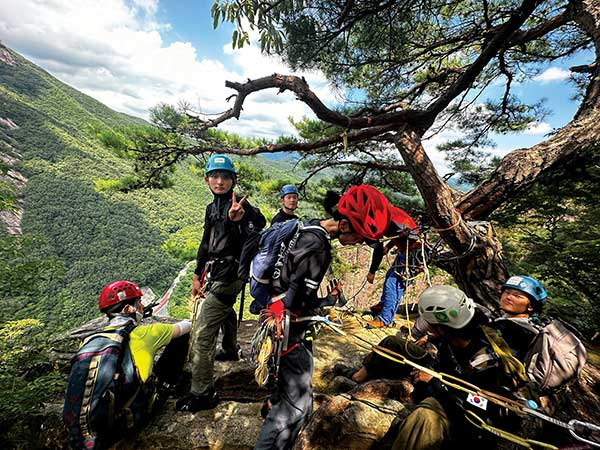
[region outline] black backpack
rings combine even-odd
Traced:
[[[108,448],[119,436],[119,432],[135,425],[135,419],[128,408],[138,393],[141,385],[137,375],[128,343],[130,334],[136,325],[131,322],[124,327],[114,330],[108,330],[88,337],[72,360],[71,372],[66,392],[63,413],[63,420],[68,430],[70,447],[76,449],[89,449]]]

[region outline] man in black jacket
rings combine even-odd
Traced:
[[[271,225],[275,223],[282,222],[298,218],[299,217],[295,214],[298,204],[298,189],[293,185],[284,185],[279,192],[279,196],[282,206],[282,207],[271,221]]]
[[[224,155],[212,155],[207,164],[205,180],[214,196],[214,200],[206,208],[203,237],[197,253],[197,265],[194,275],[192,289],[192,296],[196,296],[204,290],[206,297],[198,309],[192,345],[192,384],[190,394],[177,402],[177,410],[193,412],[204,409],[212,409],[217,405],[219,400],[214,388],[213,379],[213,371],[215,358],[219,360],[237,360],[237,330],[236,315],[233,307],[244,283],[237,275],[241,250],[246,239],[264,227],[267,222],[259,209],[251,206],[245,196],[239,200],[233,190],[236,179],[235,168],[230,158]],[[222,351],[215,356],[216,342],[221,327],[223,330]],[[206,288],[202,284],[203,278],[208,280]]]
[[[333,217],[324,220],[314,219],[305,223],[295,245],[288,252],[280,276],[272,281],[271,288],[273,299],[268,308],[275,319],[281,321],[287,315],[291,316],[287,345],[280,354],[278,376],[275,388],[270,398],[271,408],[268,412],[255,449],[284,449],[291,448],[300,430],[312,411],[312,383],[313,361],[311,341],[306,339],[305,335],[310,323],[301,319],[314,315],[314,310],[325,303],[317,295],[318,289],[331,263],[331,239],[338,239],[342,245],[358,244],[366,238],[375,239],[382,237],[389,224],[388,203],[384,196],[373,187],[363,185],[351,188],[343,197],[329,192],[324,207]],[[371,225],[369,233],[362,229],[365,223]]]
[[[434,285],[421,294],[418,305],[420,317],[429,323],[434,343],[438,350],[438,359],[434,364],[435,370],[453,376],[478,387],[512,399],[522,394],[528,395],[526,377],[517,379],[505,369],[501,357],[495,352],[488,336],[490,329],[485,327],[489,319],[483,310],[476,308],[475,303],[459,289],[445,285]],[[493,434],[479,430],[468,422],[467,417],[470,411],[485,419],[487,423],[503,429],[514,430],[518,427],[519,417],[482,397],[449,387],[427,372],[417,370],[414,374],[414,382],[423,383],[418,391],[423,399],[402,424],[393,446],[393,450],[423,449],[466,448],[496,445],[496,439]]]

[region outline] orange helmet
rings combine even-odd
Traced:
[[[365,238],[372,240],[377,240],[383,237],[390,224],[391,217],[390,206],[385,196],[378,190],[374,187],[369,185],[360,185],[358,186],[352,186],[346,193],[342,195],[338,203],[338,212],[343,216],[349,220],[352,227],[356,232]]]

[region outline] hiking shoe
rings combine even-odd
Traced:
[[[353,368],[341,363],[336,363],[333,368],[334,374],[345,377],[345,378],[352,379],[352,375],[357,372],[357,369]]]
[[[372,315],[377,315],[382,312],[383,306],[382,304],[381,304],[378,304],[371,306],[369,309]]]
[[[191,393],[176,402],[176,410],[184,412],[189,412],[193,413],[202,410],[209,410],[215,408],[219,402],[219,398],[216,392],[213,389],[213,391],[203,395],[196,395]]]
[[[235,353],[228,353],[221,349],[215,356],[215,361],[237,361],[242,358],[243,358],[243,353],[241,347],[237,344],[237,349]]]
[[[345,376],[339,375],[334,378],[329,386],[336,392],[346,392],[350,391],[358,386],[358,383],[349,378]]]
[[[386,325],[382,320],[378,319],[373,319],[375,320],[369,320],[366,325],[365,328],[370,329],[381,328],[385,328],[391,326],[393,326],[393,323],[389,325]]]

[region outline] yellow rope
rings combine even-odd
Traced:
[[[538,441],[521,437],[502,429],[489,425],[480,417],[472,411],[468,410],[465,410],[465,418],[476,427],[489,432],[501,438],[522,446],[526,448],[533,449],[533,446],[541,447],[550,449],[559,450],[556,446]]]
[[[408,289],[409,279],[410,277],[408,256],[409,248],[409,241],[410,240],[406,239],[406,250],[404,258],[405,258],[405,271],[406,279],[404,289],[404,294],[403,296],[405,308],[405,317],[406,321],[410,323],[409,311],[408,306],[408,302],[406,298],[406,292]],[[408,327],[409,331],[409,338],[412,342],[412,332],[411,327]]]

